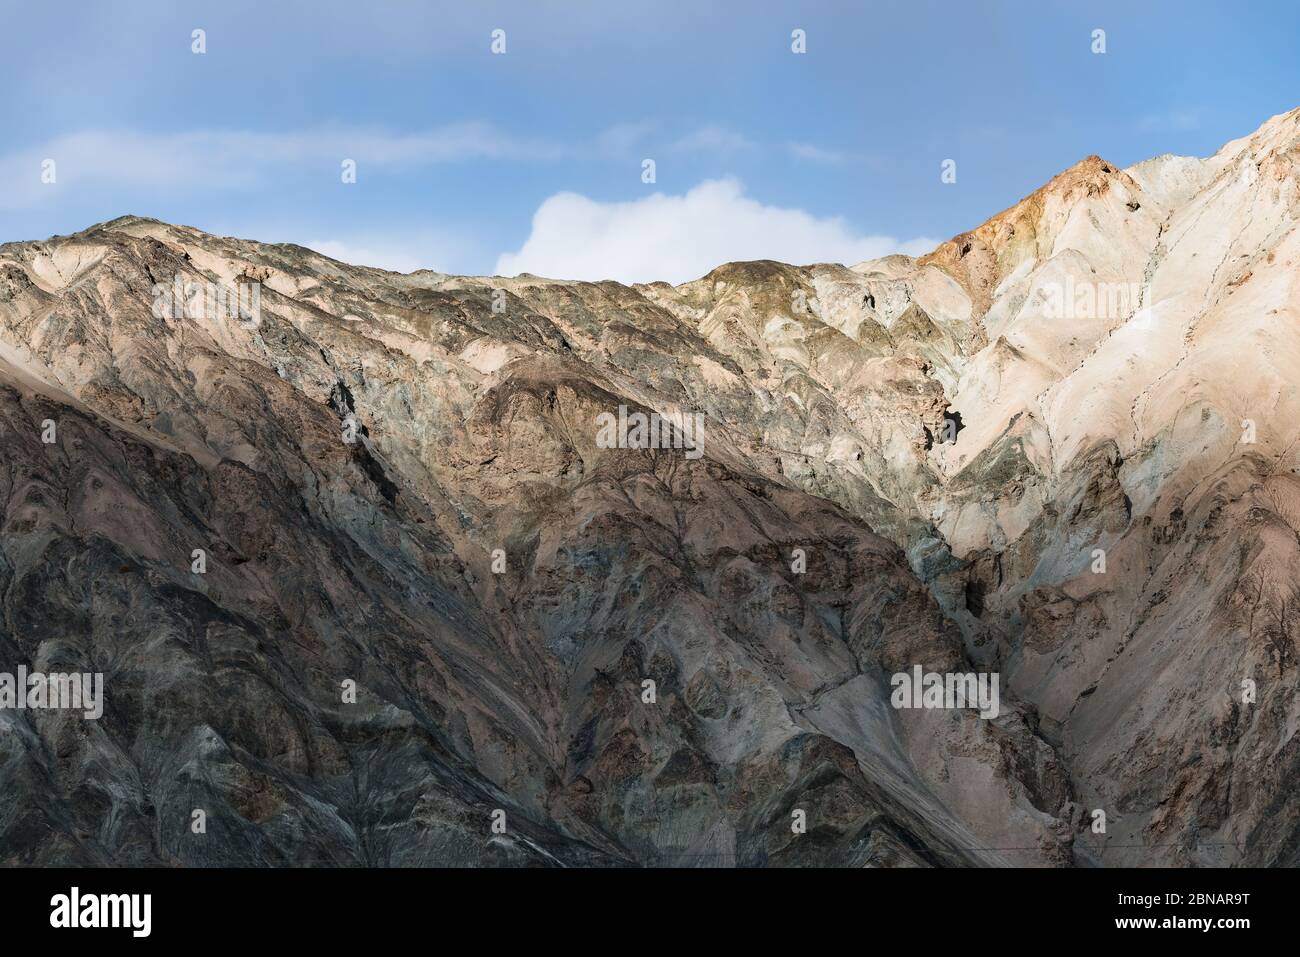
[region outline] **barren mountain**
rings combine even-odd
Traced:
[[[1205,158],[1162,156],[1125,170],[1090,156],[1008,210],[918,259],[898,255],[853,266],[734,262],[679,287],[394,273],[340,263],[304,248],[225,238],[127,216],[71,236],[0,246],[0,671],[102,672],[103,717],[52,709],[0,710],[0,859],[8,863],[506,865],[1275,865],[1300,863],[1298,651],[1300,558],[1300,288],[1300,110]],[[890,677],[914,670],[1000,675],[1001,709],[893,707]],[[703,417],[698,448],[607,447],[597,422],[620,411]],[[257,322],[215,313],[160,315],[160,288],[258,289]]]

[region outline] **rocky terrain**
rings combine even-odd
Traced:
[[[1300,110],[1205,158],[1161,156],[1125,170],[1090,156],[1011,208],[917,260],[900,255],[852,266],[733,262],[681,287],[396,273],[343,264],[303,248],[226,238],[133,216],[70,235],[0,247],[0,671],[103,672],[105,713],[96,721],[65,710],[0,710],[0,860],[9,864],[939,866],[1283,865],[1300,863],[1297,630],[1300,626],[1300,288]],[[1001,675],[1001,713],[891,707],[891,675],[915,668]],[[598,442],[596,417],[619,410],[704,415],[703,455]],[[180,282],[260,289],[259,319],[158,314],[157,290]]]

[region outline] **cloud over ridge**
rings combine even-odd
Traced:
[[[904,241],[888,236],[859,234],[840,217],[820,218],[801,209],[766,205],[746,195],[742,184],[735,178],[705,180],[681,196],[658,193],[632,201],[602,202],[568,191],[546,198],[533,217],[531,232],[519,250],[500,255],[494,271],[503,276],[525,272],[557,278],[630,282],[667,281],[674,284],[700,277],[724,262],[768,258],[789,263],[840,262],[849,264],[893,253],[921,254],[935,247],[935,241],[923,237]]]

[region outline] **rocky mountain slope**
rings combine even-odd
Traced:
[[[304,248],[230,239],[132,216],[45,241],[0,245],[0,668],[104,673],[103,718],[56,710],[0,710],[0,858],[8,863],[488,865],[1273,865],[1298,863],[1297,563],[1300,559],[1300,361],[1299,110],[1204,159],[1164,156],[1124,170],[1091,156],[1010,209],[919,259],[897,256],[853,266],[733,262],[681,287],[393,273],[339,263]],[[890,676],[916,668],[1001,675],[1001,710],[894,708]],[[596,422],[618,410],[705,415],[700,449],[607,447]],[[158,291],[179,283],[260,291],[258,317],[159,314]]]

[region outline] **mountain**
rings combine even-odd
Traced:
[[[341,263],[301,247],[237,240],[130,215],[69,236],[0,246],[0,672],[102,673],[103,715],[93,720],[68,709],[0,709],[0,860],[10,864],[330,865],[845,865],[854,866],[1283,865],[1300,863],[1297,631],[1300,554],[1300,329],[1298,273],[1300,110],[1205,158],[1162,156],[1125,170],[1090,156],[1014,206],[920,258],[893,256],[853,266],[734,262],[681,286],[391,272]],[[998,676],[1000,706],[897,708],[897,678],[923,672]],[[672,421],[647,448],[637,414]]]

